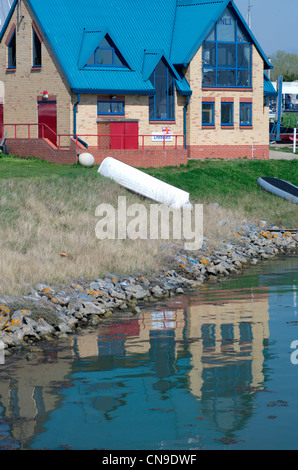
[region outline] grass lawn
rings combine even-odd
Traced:
[[[83,277],[94,280],[109,272],[121,274],[134,274],[138,272],[152,273],[165,266],[172,253],[159,240],[111,240],[99,241],[95,235],[95,227],[98,220],[95,216],[95,208],[102,203],[110,204],[117,209],[118,196],[125,195],[130,203],[140,202],[140,198],[97,174],[97,167],[88,170],[78,165],[68,166],[52,164],[33,159],[23,160],[0,154],[0,293],[14,294],[27,291],[38,282],[55,284],[77,280]],[[262,176],[276,176],[298,185],[298,160],[242,161],[207,160],[203,161],[190,161],[187,166],[144,170],[150,174],[190,193],[191,202],[204,203],[204,234],[215,243],[234,235],[236,223],[240,224],[246,219],[256,222],[261,219],[290,228],[297,228],[298,206],[263,191],[257,186],[257,177]],[[141,200],[149,206],[150,201]],[[215,206],[210,203],[220,204]]]
[[[221,160],[189,161],[188,166],[177,168],[155,169],[148,170],[150,174],[168,183],[181,188],[190,193],[192,202],[216,202],[229,209],[242,212],[244,216],[253,219],[264,219],[279,225],[284,225],[290,228],[297,228],[298,222],[298,206],[264,191],[257,184],[258,177],[276,177],[290,182],[298,187],[298,160],[289,161],[283,160],[232,160],[231,161]]]
[[[58,165],[37,159],[29,158],[31,159],[23,159],[6,156],[0,153],[0,179],[15,178],[28,178],[30,179],[66,177],[71,178],[84,176],[85,173],[89,178],[92,173],[95,178],[97,172],[97,168],[87,169],[78,165]]]

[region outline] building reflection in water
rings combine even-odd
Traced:
[[[124,325],[113,321],[100,329],[100,334],[96,333],[88,336],[88,343],[84,337],[77,338],[76,348],[78,356],[82,359],[97,356],[109,363],[109,358],[120,357],[127,359],[121,363],[125,367],[133,367],[138,360],[153,364],[157,380],[151,384],[154,389],[164,393],[174,386],[187,388],[195,399],[200,401],[200,412],[214,422],[215,426],[223,432],[232,431],[239,422],[247,417],[253,406],[253,397],[244,399],[239,391],[247,389],[253,390],[264,385],[263,369],[264,351],[269,341],[269,316],[268,289],[264,288],[256,294],[252,291],[228,291],[213,292],[209,295],[192,298],[185,298],[166,303],[166,308],[154,311],[144,311],[138,318],[127,320]],[[229,410],[231,422],[228,417]],[[128,361],[133,358],[133,363]],[[176,380],[173,386],[174,376]]]
[[[105,372],[117,367],[122,371],[118,375],[125,376],[126,371],[136,370],[136,374],[150,376],[150,380],[140,380],[140,393],[149,395],[153,392],[168,398],[174,388],[186,391],[185,397],[196,415],[200,414],[220,432],[228,432],[240,427],[253,407],[253,399],[241,394],[240,390],[262,386],[264,382],[263,368],[265,347],[269,338],[269,317],[268,290],[259,288],[257,292],[245,290],[212,290],[193,298],[186,297],[170,300],[164,309],[162,305],[154,311],[145,310],[137,317],[126,316],[118,322],[114,317],[97,328],[64,341],[70,353],[63,348],[45,350],[28,361],[24,359],[8,363],[1,375],[7,374],[7,380],[0,380],[0,403],[2,407],[2,418],[23,418],[15,423],[11,420],[11,435],[14,439],[26,441],[39,432],[43,424],[50,419],[50,412],[62,407],[62,397],[77,371],[100,372],[97,385],[93,385],[92,398],[87,405],[94,408],[93,413],[104,413],[105,419],[111,419],[108,412],[130,405],[129,392],[122,383],[102,384]],[[175,413],[179,414],[179,404],[172,395]],[[106,395],[101,393],[104,386],[112,389]],[[96,399],[97,394],[102,395],[100,400]]]

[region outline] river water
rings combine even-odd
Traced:
[[[5,364],[0,365],[0,449],[151,450],[276,449],[298,449],[298,317],[297,281],[298,277],[298,256],[291,256],[268,261],[246,270],[244,274],[221,282],[203,286],[198,293],[168,300],[144,309],[138,317],[126,314],[106,320],[97,328],[46,344],[34,351],[5,358]]]

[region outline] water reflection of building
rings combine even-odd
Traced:
[[[37,431],[36,426],[49,419],[49,412],[59,410],[59,414],[63,413],[63,405],[59,401],[62,394],[69,393],[69,403],[82,408],[86,422],[99,423],[102,433],[115,418],[120,426],[130,418],[131,407],[136,399],[142,418],[153,425],[155,421],[150,410],[161,396],[164,403],[171,402],[169,409],[174,410],[177,430],[184,425],[184,415],[208,417],[208,423],[213,422],[215,430],[227,432],[239,428],[248,417],[244,414],[235,414],[235,410],[250,410],[253,405],[253,397],[244,399],[237,391],[237,387],[256,387],[263,384],[264,343],[269,337],[268,293],[266,289],[258,289],[263,292],[249,295],[247,291],[211,291],[191,299],[187,297],[168,301],[166,308],[160,307],[153,311],[145,310],[138,316],[125,316],[121,319],[113,318],[101,325],[98,329],[87,331],[65,342],[70,352],[69,356],[62,350],[54,348],[28,361],[24,359],[13,363],[6,370],[9,379],[0,382],[0,402],[4,409],[3,418],[22,418],[16,425],[12,425],[11,432],[15,439],[29,440]],[[73,378],[73,373],[79,370],[84,380],[67,391]],[[168,426],[168,435],[174,434],[172,414],[167,412]],[[130,373],[134,373],[133,386],[129,386]],[[119,371],[114,380],[114,367]],[[93,372],[90,384],[88,372]],[[71,427],[72,423],[65,422],[65,427]],[[176,390],[184,390],[183,395],[178,394]],[[72,420],[80,420],[74,413]],[[179,396],[183,396],[182,404]]]
[[[1,376],[0,385],[0,402],[2,406],[2,410],[1,417],[11,423],[10,435],[13,439],[25,441],[33,435],[36,431],[36,421],[38,417],[42,420],[46,418],[46,414],[56,409],[57,405],[58,393],[53,393],[62,386],[71,369],[71,362],[64,359],[65,351],[59,348],[57,343],[52,347],[36,356],[32,353],[17,360],[11,360],[7,359],[5,364],[0,371]]]
[[[252,387],[260,386],[263,382],[264,341],[269,339],[269,309],[267,288],[260,293],[243,294],[239,291],[227,291],[225,299],[221,291],[219,298],[214,297],[211,299],[200,297],[193,299],[184,298],[177,309],[177,303],[167,305],[167,309],[152,311],[144,311],[139,317],[128,319],[123,323],[119,324],[113,321],[100,329],[100,335],[96,332],[88,336],[87,343],[83,336],[77,339],[77,345],[78,353],[81,358],[91,356],[105,356],[115,354],[125,357],[146,354],[151,350],[153,359],[157,365],[164,360],[158,352],[158,347],[167,357],[167,367],[164,371],[164,375],[169,375],[174,364],[177,360],[182,349],[187,347],[190,360],[189,375],[189,386],[192,393],[199,399],[202,395],[202,390],[204,379],[204,371],[220,367],[246,365],[247,371],[247,383]]]
[[[253,387],[260,386],[263,382],[264,340],[269,339],[269,316],[268,293],[256,294],[251,300],[239,299],[216,302],[206,301],[202,302],[194,301],[189,308],[189,315],[187,327],[187,336],[191,338],[198,338],[197,342],[193,340],[189,346],[192,367],[190,371],[190,386],[193,394],[201,398],[204,370],[244,363],[249,363],[250,373],[249,385]],[[230,295],[234,294],[229,290]]]
[[[264,361],[264,352],[269,335],[269,326],[268,291],[266,287],[255,294],[253,290],[238,291],[214,292],[191,299],[187,298],[175,300],[164,309],[143,312],[140,316],[126,320],[125,325],[112,321],[96,333],[88,336],[88,345],[84,342],[84,337],[78,338],[77,345],[78,356],[84,361],[84,357],[97,356],[102,359],[107,369],[112,366],[116,354],[119,359],[118,366],[122,376],[138,364],[142,365],[141,376],[154,369],[155,379],[148,379],[140,382],[138,392],[140,396],[152,396],[152,390],[159,392],[162,400],[167,400],[169,396],[174,404],[177,399],[174,389],[180,388],[190,392],[184,405],[187,410],[193,409],[192,414],[201,414],[219,432],[228,433],[243,427],[254,407],[253,390],[264,385],[263,365]],[[176,409],[176,422],[183,421],[180,400]],[[243,394],[242,390],[251,390],[253,393]],[[130,403],[129,393],[124,400]],[[196,406],[191,397],[197,402]]]

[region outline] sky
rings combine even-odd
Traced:
[[[249,1],[251,5],[251,28],[254,35],[262,48],[268,57],[278,50],[283,50],[292,53],[298,53],[298,0],[234,0],[234,2],[242,14],[245,20],[247,19]],[[7,13],[12,0],[0,0],[0,13],[1,27],[3,24]]]
[[[268,57],[277,50],[281,50],[292,53],[298,54],[298,0],[250,0],[251,8],[251,29],[258,42]],[[246,21],[247,19],[249,0],[233,0]]]

